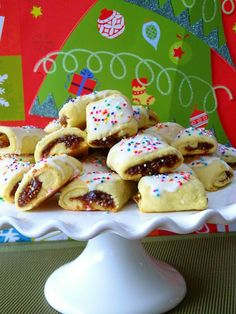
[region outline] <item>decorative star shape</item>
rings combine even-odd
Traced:
[[[236,34],[236,22],[235,22],[232,28],[232,29]]]
[[[42,12],[42,8],[37,6],[33,6],[33,8],[32,8],[30,13],[31,13],[34,18],[36,18],[40,17],[43,13]]]
[[[181,45],[180,47],[176,48],[173,49],[173,57],[180,59],[181,59],[183,54],[185,54],[184,50],[183,52]]]

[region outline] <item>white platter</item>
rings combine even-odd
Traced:
[[[201,228],[203,224],[208,222],[212,223],[229,224],[236,222],[236,177],[234,181],[228,186],[216,192],[208,192],[209,205],[208,209],[201,211],[169,212],[165,213],[150,214],[140,213],[135,203],[129,202],[119,213],[101,212],[80,212],[66,211],[59,208],[56,198],[49,200],[38,209],[27,212],[22,212],[16,209],[14,205],[8,204],[4,202],[0,202],[0,228],[12,226],[27,237],[38,237],[54,230],[59,230],[63,232],[72,239],[79,240],[88,240],[96,236],[105,231],[111,231],[127,239],[141,239],[157,228],[183,234],[192,232]]]

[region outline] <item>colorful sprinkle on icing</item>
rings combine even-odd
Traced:
[[[117,174],[109,172],[93,171],[94,172],[89,172],[83,175],[78,177],[81,180],[87,184],[89,191],[95,190],[98,185],[101,184],[108,182],[114,182],[121,178],[117,175]]]
[[[138,135],[131,137],[130,138],[121,140],[117,145],[118,145],[120,152],[125,153],[131,155],[135,155],[137,156],[149,153],[156,151],[161,148],[168,146],[166,143],[160,140],[156,137],[149,135],[142,134],[138,134]]]
[[[111,96],[96,102],[94,104],[90,109],[87,116],[87,127],[88,131],[93,132],[95,131],[105,135],[107,131],[111,130],[115,126],[124,123],[128,122],[133,116],[133,111],[131,106],[126,102],[125,98],[120,95]]]
[[[228,168],[228,165],[222,160],[217,157],[205,156],[203,156],[198,159],[193,161],[194,162],[189,163],[189,166],[194,169],[195,168],[205,167],[212,163],[212,162],[217,161],[215,160],[222,162],[220,163],[224,163]]]
[[[167,174],[163,174],[147,177],[142,177],[144,178],[142,180],[146,181],[146,185],[150,186],[152,195],[157,196],[155,197],[160,197],[161,195],[164,191],[169,192],[174,192],[178,189],[180,188],[191,179],[191,174],[188,172],[180,172],[178,173]]]
[[[221,156],[228,157],[236,157],[236,148],[232,147],[230,147],[220,144],[218,144],[217,151],[217,155],[221,157]]]
[[[192,127],[185,129],[179,132],[178,136],[177,134],[177,139],[184,137],[193,136],[193,135],[197,136],[201,136],[214,137],[214,133],[213,135],[212,131],[204,129],[205,128],[195,128]]]

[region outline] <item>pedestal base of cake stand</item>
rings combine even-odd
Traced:
[[[177,271],[167,264],[157,261],[148,255],[139,240],[129,240],[110,232],[106,232],[99,235],[89,241],[85,249],[80,256],[73,261],[61,267],[52,274],[48,279],[45,286],[45,296],[50,305],[58,311],[65,314],[144,314],[163,313],[173,308],[184,298],[186,291],[186,285],[184,279]]]

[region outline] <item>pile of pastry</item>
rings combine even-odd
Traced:
[[[185,128],[174,122],[159,123],[157,115],[153,111],[141,106],[132,106],[127,98],[118,91],[110,90],[105,90],[73,99],[64,105],[59,113],[59,118],[51,122],[44,130],[34,127],[0,127],[0,196],[7,202],[15,203],[17,208],[23,211],[38,208],[40,204],[57,193],[59,198],[59,204],[62,208],[70,210],[99,210],[117,212],[130,200],[135,201],[142,212],[157,212],[191,210],[201,210],[207,208],[207,196],[206,191],[215,191],[231,183],[234,175],[233,168],[236,164],[236,149],[218,144],[212,132],[202,128]]]

